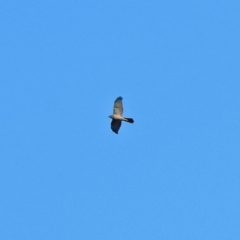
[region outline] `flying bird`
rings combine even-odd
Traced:
[[[118,97],[115,101],[114,103],[113,110],[113,115],[111,115],[108,117],[112,119],[111,126],[112,131],[118,134],[118,132],[121,126],[121,122],[124,121],[130,123],[134,123],[134,120],[131,118],[124,117],[122,116],[123,112],[122,97]]]

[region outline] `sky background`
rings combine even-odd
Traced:
[[[164,1],[160,0],[140,1],[55,1],[10,1],[0,2],[1,55],[0,90],[0,238],[4,240],[76,240],[101,240],[170,240],[240,240],[240,235],[240,13],[240,1],[211,1],[207,0],[191,1]],[[111,131],[109,116],[112,112],[113,102],[119,96],[123,96],[124,116],[135,118],[134,124],[123,123],[118,135]]]

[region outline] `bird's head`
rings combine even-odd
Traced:
[[[112,118],[112,115],[110,115],[107,117]]]

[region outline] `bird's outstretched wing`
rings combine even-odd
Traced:
[[[121,97],[119,97],[115,100],[113,110],[113,114],[122,116],[123,112],[123,108],[122,101],[123,98]]]
[[[113,119],[111,123],[111,127],[112,131],[116,133],[117,135],[118,133],[118,132],[121,126],[121,121],[119,120]]]

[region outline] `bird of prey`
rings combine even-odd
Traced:
[[[112,119],[111,126],[112,131],[118,134],[118,132],[121,126],[121,122],[124,121],[129,123],[133,123],[135,121],[131,118],[124,117],[122,116],[123,112],[122,97],[118,97],[115,101],[114,103],[113,110],[113,115],[111,115],[108,117]]]

